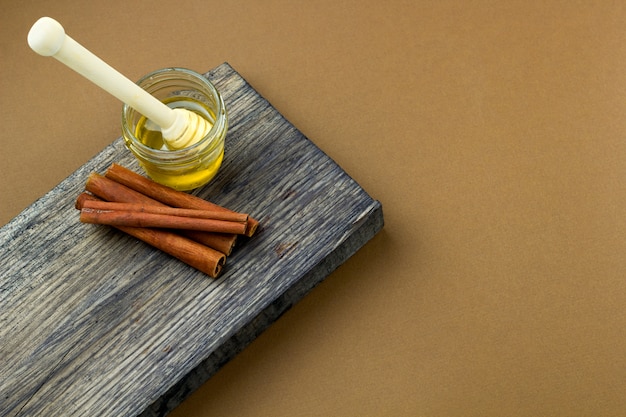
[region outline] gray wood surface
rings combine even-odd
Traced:
[[[141,172],[119,138],[0,230],[0,377],[0,416],[148,416],[166,414],[370,239],[383,227],[382,206],[293,126],[226,63],[205,74],[223,94],[231,117],[224,162],[214,181],[194,193],[231,209],[249,213],[261,222],[260,233],[239,245],[229,258],[223,274],[216,281],[173,258],[111,228],[79,223],[73,204],[90,172],[104,173],[112,161]]]

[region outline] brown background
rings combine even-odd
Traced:
[[[294,1],[56,1],[4,2],[0,16],[0,110],[0,224],[4,224],[119,136],[120,103],[54,60],[37,56],[27,47],[26,33],[37,18],[46,14],[61,21],[69,34],[132,79],[164,66],[181,66],[204,72],[226,60],[298,128],[326,152],[385,207],[386,228],[175,411],[173,416],[358,416],[449,416],[626,415],[626,240],[626,7],[624,2],[524,1],[320,0]]]

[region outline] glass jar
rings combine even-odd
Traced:
[[[170,150],[164,144],[159,128],[134,109],[125,104],[122,110],[122,131],[126,147],[133,153],[148,176],[155,181],[181,191],[191,190],[207,183],[215,176],[222,162],[224,151],[224,141],[228,127],[227,115],[223,99],[212,83],[200,74],[181,68],[167,68],[148,73],[136,83],[141,87],[171,108],[183,108],[198,113],[212,124],[211,130],[199,141],[188,147],[178,150]]]

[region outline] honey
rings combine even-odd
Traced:
[[[176,172],[178,173],[165,172],[148,164],[141,164],[146,171],[147,175],[155,181],[179,190],[187,190],[195,188],[210,181],[214,177],[222,163],[223,157],[223,149],[216,156],[205,163],[197,166],[196,170],[191,172]],[[148,147],[165,152],[170,152],[163,138],[160,128],[150,121],[145,116],[141,116],[135,128],[135,137],[142,143]],[[188,97],[173,97],[162,101],[172,108],[184,108],[198,114],[206,120],[213,126],[215,122],[215,116],[205,104]],[[203,143],[201,147],[210,147],[212,143]],[[201,152],[202,148],[197,151]]]

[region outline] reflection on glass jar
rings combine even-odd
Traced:
[[[224,141],[228,126],[226,111],[222,97],[210,81],[201,75],[189,70],[180,68],[166,68],[147,74],[136,83],[171,108],[184,108],[198,114],[209,122],[212,126],[206,135],[198,142],[188,147],[178,150],[170,150],[165,146],[159,127],[127,105],[122,106],[122,131],[126,147],[133,153],[148,176],[157,182],[182,191],[191,190],[207,183],[215,176],[222,162],[224,151]]]

